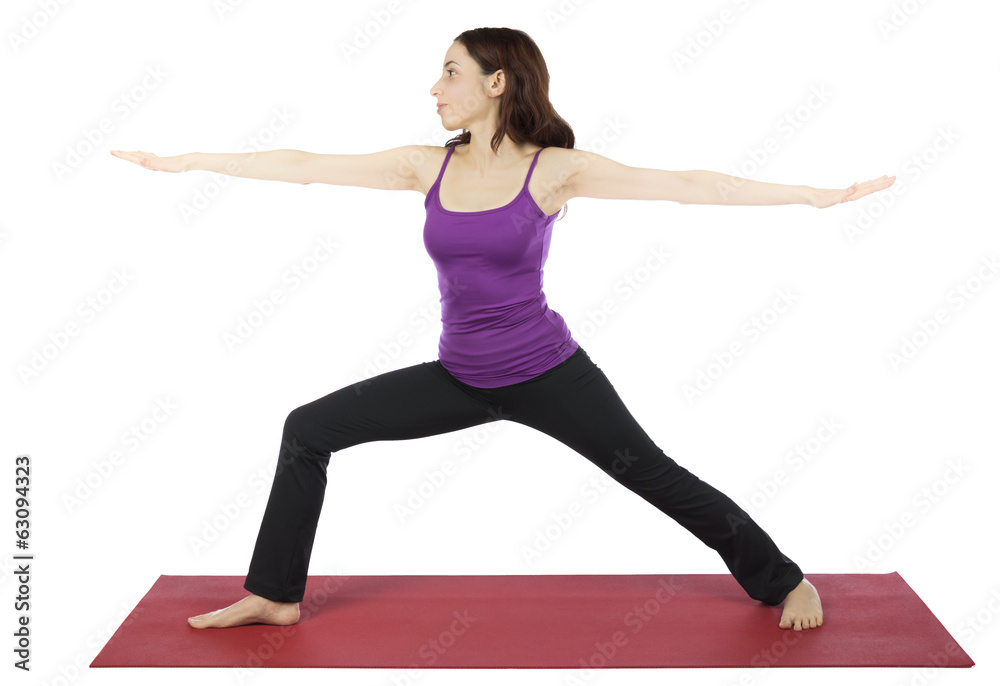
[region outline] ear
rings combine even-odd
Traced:
[[[499,69],[494,72],[489,83],[490,96],[495,97],[501,95],[505,90],[506,81],[504,73],[502,69]]]

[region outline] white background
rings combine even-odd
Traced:
[[[110,148],[172,154],[282,148],[353,154],[447,140],[429,92],[453,38],[468,27],[507,26],[528,31],[546,56],[554,107],[574,128],[577,146],[637,167],[713,170],[769,182],[832,188],[895,173],[895,187],[838,207],[725,207],[575,198],[555,226],[544,292],[649,434],[674,459],[742,503],[806,573],[899,572],[978,663],[972,670],[620,670],[600,672],[593,682],[714,684],[869,683],[995,684],[1000,586],[996,552],[999,278],[984,262],[1000,256],[995,214],[997,91],[996,4],[983,2],[608,2],[400,3],[280,2],[185,2],[96,2],[56,4],[17,1],[4,4],[2,209],[0,232],[3,498],[5,538],[0,588],[4,683],[237,683],[229,670],[74,670],[89,661],[159,575],[245,575],[288,411],[370,374],[436,359],[440,322],[414,319],[439,299],[433,265],[422,246],[422,194],[147,171],[109,155]],[[720,559],[666,516],[617,484],[591,503],[580,489],[603,472],[557,441],[518,424],[502,423],[423,439],[362,444],[333,457],[311,574],[485,574],[726,573]],[[24,452],[32,457],[33,671],[12,668],[13,459]],[[401,683],[401,670],[295,671],[298,683]],[[287,297],[242,345],[230,350],[223,339],[275,287]],[[502,683],[504,671],[423,670],[413,684]],[[692,403],[682,390],[735,341],[745,349]],[[404,522],[395,510],[450,459],[458,469]],[[340,246],[295,291],[281,275],[308,258],[324,236]],[[575,501],[584,511],[532,564],[522,554]],[[796,300],[753,342],[742,331],[751,318],[765,316],[781,288]],[[131,278],[92,320],[77,308],[122,270]],[[574,670],[518,670],[525,683],[564,684]],[[607,298],[617,309],[601,326],[586,326]],[[786,456],[812,439],[819,448],[803,463]],[[291,672],[262,670],[256,683],[285,683]],[[917,335],[938,309],[948,317],[929,337]],[[194,217],[181,214],[201,193],[214,196]],[[43,348],[50,355],[36,375],[21,374]],[[824,420],[841,426],[831,441],[818,441]],[[642,269],[659,248],[671,255],[649,272]],[[59,333],[75,323],[79,332],[58,349]],[[921,345],[899,366],[905,338]],[[122,439],[132,426],[145,427],[142,442]],[[174,406],[168,417],[154,412],[159,400]],[[292,116],[276,128],[277,109]]]

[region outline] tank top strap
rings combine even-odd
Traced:
[[[444,172],[450,158],[456,146],[449,146],[445,158],[438,175],[432,187],[439,186]]]
[[[545,147],[541,147],[535,154],[533,160],[531,164],[524,184],[524,188],[527,188],[529,182],[534,168],[537,162],[538,157],[541,151],[545,149]]]

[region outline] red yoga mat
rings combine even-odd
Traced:
[[[94,667],[548,668],[571,669],[677,667],[969,667],[975,663],[896,572],[885,574],[807,574],[822,596],[824,626],[799,632],[778,628],[781,609],[753,601],[727,574],[323,576],[309,577],[299,623],[285,627],[258,624],[224,629],[193,629],[185,618],[228,606],[246,595],[241,576],[160,576],[89,666]]]

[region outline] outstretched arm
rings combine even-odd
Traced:
[[[581,197],[656,200],[669,200],[683,204],[756,205],[807,204],[821,209],[842,202],[855,200],[892,185],[896,177],[886,176],[860,184],[856,183],[845,189],[819,189],[810,187],[760,182],[707,170],[675,171],[631,167],[589,151],[572,150],[567,152],[567,197]]]
[[[419,187],[414,167],[423,157],[422,146],[408,145],[369,154],[319,154],[289,149],[244,153],[189,153],[168,157],[160,157],[150,152],[111,150],[111,154],[151,170],[173,172],[200,170],[247,178],[282,181],[301,184],[321,183],[389,190],[417,190]]]
[[[760,182],[712,171],[696,170],[687,172],[688,180],[684,202],[703,204],[746,205],[808,204],[818,208],[825,208],[845,201],[856,200],[873,192],[889,187],[894,183],[895,177],[884,176],[861,184],[856,183],[845,189],[818,189],[803,185],[799,186]]]

